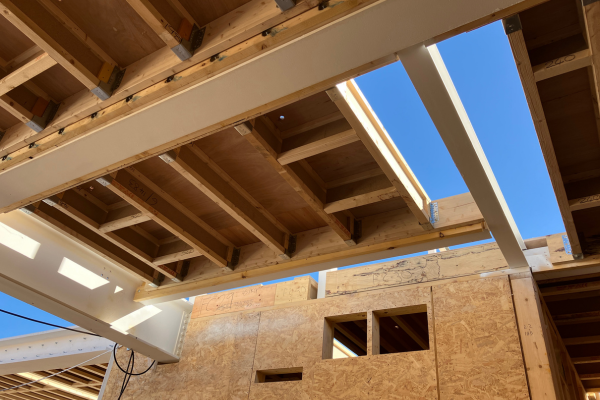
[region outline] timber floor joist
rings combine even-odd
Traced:
[[[598,196],[600,190],[600,113],[598,98],[598,80],[600,64],[600,41],[598,33],[600,26],[600,3],[591,1],[569,0],[552,0],[504,20],[505,27],[525,93],[567,233],[566,245],[571,247],[570,259],[585,257],[597,253],[595,242],[599,233],[597,224],[593,223],[600,215]]]
[[[238,125],[148,159],[26,206],[23,210],[133,274],[145,284],[137,299],[154,298],[246,278],[390,249],[488,231],[483,218],[470,193],[431,201],[353,81],[348,81],[349,92],[342,96],[332,90],[319,93]]]
[[[10,390],[6,390],[13,387],[21,385],[64,371],[61,369],[41,371],[36,371],[20,374],[13,374],[0,376],[0,390],[5,390],[7,391],[0,392],[0,399],[7,400],[86,400],[98,396],[107,368],[108,364],[96,364],[76,367],[51,378]]]

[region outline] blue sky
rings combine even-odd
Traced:
[[[536,237],[564,231],[563,225],[508,42],[500,22],[498,22],[437,44],[494,172],[523,238]],[[357,83],[427,192],[432,199],[447,197],[468,191],[462,179],[401,64],[399,62],[357,78]],[[71,324],[8,296],[0,293],[0,308],[56,324]],[[0,338],[8,337],[52,329],[42,325],[0,314]],[[311,274],[316,280],[318,274]]]

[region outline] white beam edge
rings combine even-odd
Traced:
[[[412,46],[494,14],[502,10],[522,3],[527,0],[457,0],[449,2],[434,0],[406,1],[382,0],[369,6],[218,75],[104,127],[99,128],[88,135],[0,174],[0,209],[109,166],[199,130],[239,116],[244,113],[379,59],[390,56],[402,49]]]
[[[526,247],[475,132],[441,56],[436,45],[426,47],[423,43],[398,52],[401,61],[450,154],[479,208],[503,254],[511,268],[526,267],[528,263],[523,251]]]

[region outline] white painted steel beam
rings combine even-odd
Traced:
[[[0,215],[0,291],[23,301],[97,334],[113,342],[119,343],[160,362],[177,362],[182,331],[187,325],[192,308],[190,302],[179,300],[171,301],[149,308],[132,300],[135,292],[142,282],[122,269],[93,253],[69,238],[20,211]],[[65,258],[85,269],[78,275],[70,274],[63,269],[59,272],[60,265],[65,265]],[[80,278],[91,273],[98,287],[91,289],[83,285],[87,281]],[[143,321],[135,316],[144,313],[156,314]],[[32,241],[39,244],[37,251],[29,251],[28,246]],[[114,329],[112,325],[122,330]]]
[[[388,57],[401,50],[468,25],[476,21],[490,20],[502,10],[523,4],[532,6],[546,0],[455,0],[451,1],[425,0],[413,1],[381,0],[376,3],[286,44],[163,100],[148,108],[133,112],[124,118],[6,172],[0,175],[0,208],[38,194],[199,130],[237,117],[246,112],[383,58]]]
[[[93,358],[94,359],[81,365],[89,365],[105,363],[109,362],[111,349],[114,343],[107,339],[61,329],[47,331],[8,338],[0,340],[0,375],[5,375],[25,372],[40,371],[56,369],[65,369],[84,362]],[[70,328],[79,329],[76,325]]]
[[[475,200],[510,267],[515,268],[529,265],[523,252],[526,247],[470,121],[436,45],[428,47],[420,44],[399,52],[400,59],[458,169]]]

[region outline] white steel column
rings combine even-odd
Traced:
[[[514,268],[528,266],[527,261],[523,253],[525,246],[517,227],[483,150],[441,56],[435,45],[427,47],[422,44],[403,50],[398,54],[412,82],[470,191],[474,198],[510,267]]]

